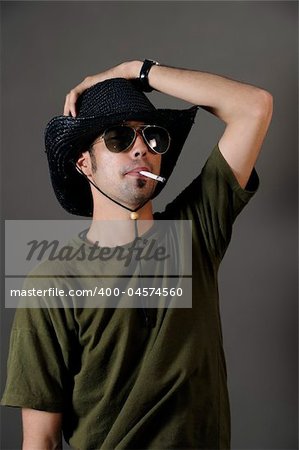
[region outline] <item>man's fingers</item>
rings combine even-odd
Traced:
[[[76,110],[75,105],[79,94],[76,90],[76,88],[75,88],[69,92],[66,97],[65,101],[63,114],[67,116],[72,115],[70,116],[76,117]]]
[[[69,106],[69,94],[67,94],[66,97],[64,105],[63,115],[68,116],[70,111]]]
[[[75,88],[71,90],[68,96],[69,98],[68,97],[69,106],[69,110],[72,116],[75,117],[76,117],[76,107],[75,107],[77,99],[80,94],[77,90],[76,88]]]
[[[101,74],[98,74],[98,75],[86,77],[83,81],[73,88],[67,95],[65,101],[63,114],[67,116],[70,115],[74,117],[76,117],[76,109],[75,105],[78,98],[84,91],[98,82],[101,81]]]

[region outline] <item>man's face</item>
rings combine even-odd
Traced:
[[[161,162],[161,155],[157,154],[150,150],[143,140],[142,136],[138,133],[134,144],[130,149],[120,153],[114,153],[108,150],[103,139],[96,139],[93,145],[93,149],[91,159],[93,163],[92,176],[93,182],[102,190],[114,199],[133,208],[137,206],[151,197],[158,182],[140,175],[139,170],[146,170],[158,175],[160,174]],[[137,127],[144,123],[132,121],[125,124]]]

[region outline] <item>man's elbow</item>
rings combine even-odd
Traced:
[[[269,124],[272,116],[273,110],[273,96],[268,91],[261,89],[257,89],[255,93],[252,110],[251,112],[255,118],[256,118],[260,121],[261,121],[265,122]]]
[[[38,436],[34,438],[30,439],[23,439],[22,448],[22,450],[62,450],[63,448],[62,440],[62,436],[55,435],[53,436],[44,436],[41,438]]]
[[[23,438],[22,450],[62,450],[62,413],[55,413],[44,411],[27,408],[22,408]]]

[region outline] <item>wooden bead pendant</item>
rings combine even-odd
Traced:
[[[133,220],[137,220],[139,216],[137,212],[131,212],[130,214],[130,218]]]

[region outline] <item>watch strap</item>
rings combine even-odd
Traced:
[[[142,66],[140,71],[139,78],[141,89],[145,92],[150,92],[154,89],[149,85],[148,79],[148,77],[151,67],[154,65],[159,65],[159,63],[158,62],[153,60],[145,59]]]

